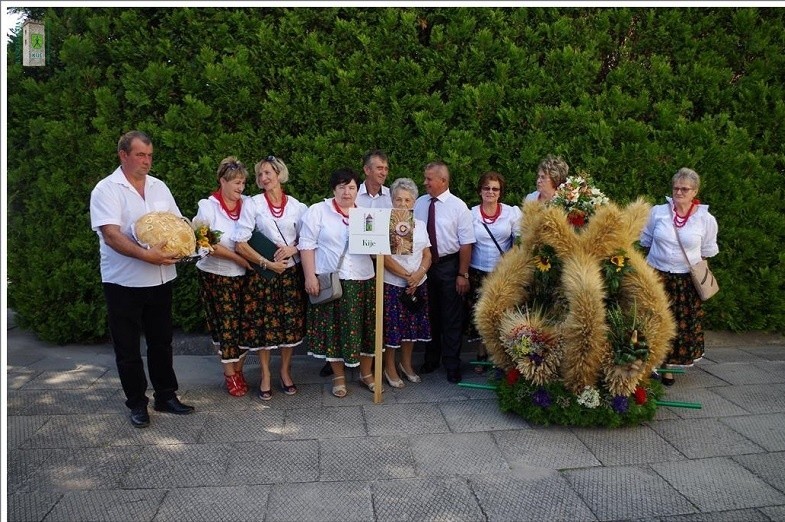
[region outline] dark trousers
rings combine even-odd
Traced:
[[[151,383],[154,390],[154,396],[157,401],[165,401],[174,397],[178,386],[173,366],[172,339],[172,282],[152,287],[126,287],[109,283],[103,285],[108,310],[109,326],[116,358],[116,362],[120,380],[126,397],[126,406],[133,408],[148,405],[148,399],[146,395],[147,381],[140,349],[140,335],[144,334],[147,346],[147,365]]]
[[[432,265],[428,272],[429,314],[431,325],[432,341],[425,346],[424,362],[432,366],[437,366],[441,362],[448,371],[459,370],[460,362],[461,339],[464,313],[463,297],[458,294],[455,289],[458,272],[458,257],[451,258]]]

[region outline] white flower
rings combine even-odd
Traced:
[[[582,405],[590,409],[593,409],[599,406],[600,402],[599,391],[595,388],[587,385],[577,399],[578,404]]]

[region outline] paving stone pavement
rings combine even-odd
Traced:
[[[358,372],[349,372],[349,396],[340,400],[330,395],[330,379],[317,376],[322,364],[297,350],[293,363],[293,377],[300,392],[290,397],[275,389],[272,401],[262,403],[253,393],[238,399],[225,393],[218,362],[203,336],[177,336],[175,363],[182,401],[196,406],[195,414],[180,417],[151,411],[151,427],[137,430],[130,425],[110,346],[51,346],[15,326],[9,315],[6,345],[7,521],[353,521],[548,521],[557,520],[734,521],[785,520],[785,337],[762,334],[735,335],[707,333],[707,356],[668,390],[668,399],[703,403],[700,410],[661,407],[652,423],[618,430],[534,426],[513,415],[500,413],[493,391],[449,385],[442,371],[423,376],[423,382],[397,390],[387,387],[380,405],[357,382]],[[251,386],[258,385],[258,364],[249,359],[245,372]],[[463,377],[470,382],[484,382],[466,364]]]

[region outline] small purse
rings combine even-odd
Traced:
[[[416,291],[412,294],[409,294],[404,291],[399,295],[399,299],[404,308],[413,313],[418,312],[422,310],[424,305],[424,301],[422,298],[422,293],[420,290],[420,286],[418,286]]]
[[[695,288],[701,300],[705,301],[715,295],[719,290],[719,286],[708,265],[708,261],[704,259],[695,264],[691,264],[681,242],[678,231],[674,223],[674,229],[679,245],[686,260],[690,267],[690,274]]]
[[[342,289],[338,271],[334,272],[316,275],[319,283],[320,292],[317,296],[310,295],[309,297],[311,304],[326,304],[342,297]]]
[[[342,297],[342,287],[340,281],[340,269],[344,260],[345,255],[348,248],[348,242],[340,258],[336,271],[328,273],[320,274],[316,275],[319,285],[319,295],[309,295],[310,303],[316,305],[329,303]]]

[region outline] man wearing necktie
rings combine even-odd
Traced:
[[[471,213],[464,201],[451,193],[449,189],[450,174],[447,165],[442,162],[432,162],[425,167],[424,178],[425,194],[416,201],[414,209],[415,218],[426,222],[432,251],[432,265],[428,272],[429,309],[432,332],[432,340],[426,348],[424,362],[419,373],[432,373],[443,362],[449,382],[456,383],[461,382],[460,362],[461,336],[464,318],[463,300],[469,289],[468,269],[475,240]]]

